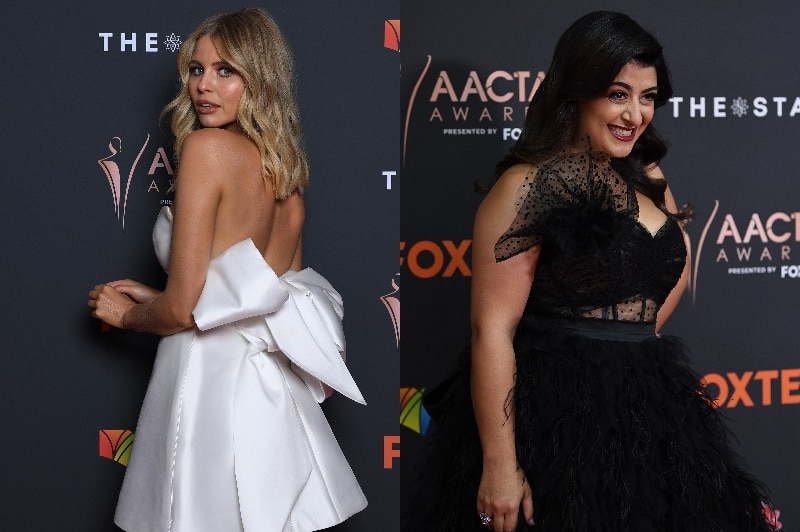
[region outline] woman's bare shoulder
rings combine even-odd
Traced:
[[[536,167],[530,164],[525,163],[514,165],[505,170],[496,180],[489,191],[488,196],[501,196],[514,195],[525,182],[535,175],[536,171]]]
[[[223,129],[215,128],[200,128],[188,134],[184,141],[184,148],[193,148],[212,147],[216,145],[226,145],[231,143],[236,137],[241,136]]]
[[[185,139],[183,143],[181,157],[183,158],[187,156],[198,157],[209,160],[223,161],[227,163],[240,160],[244,156],[258,156],[258,150],[254,143],[244,135],[217,128],[201,128],[190,133]]]
[[[255,144],[243,135],[216,128],[203,128],[190,133],[184,140],[181,152],[179,168],[179,175],[182,180],[188,175],[198,176],[203,175],[216,180],[228,181],[231,175],[241,175],[248,170],[260,173],[261,164],[259,151]]]
[[[530,182],[531,177],[535,174],[537,168],[529,164],[518,164],[508,168],[498,177],[481,203],[476,216],[476,225],[487,225],[499,227],[505,230],[511,222],[516,214],[518,204],[526,189],[524,185]]]

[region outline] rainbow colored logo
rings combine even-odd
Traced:
[[[427,432],[430,421],[430,416],[423,406],[422,401],[425,389],[419,390],[415,388],[400,388],[400,424],[424,436]]]
[[[128,465],[131,450],[134,439],[134,433],[126,429],[121,430],[117,429],[104,429],[99,431],[99,456],[107,458],[126,466]]]
[[[400,20],[385,20],[384,25],[384,47],[399,52],[400,48]]]

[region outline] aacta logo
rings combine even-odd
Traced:
[[[139,147],[136,155],[132,162],[125,155],[123,145],[123,137],[115,136],[110,139],[107,146],[108,154],[97,161],[106,177],[110,189],[114,213],[121,222],[124,231],[128,199],[131,186],[137,168],[148,146],[151,136],[147,134],[145,140]],[[147,173],[151,177],[147,192],[160,192],[163,187],[166,193],[171,192],[173,171],[170,161],[163,147],[157,147]],[[168,178],[168,184],[163,181],[160,186],[155,176],[159,168],[164,168]],[[125,169],[129,170],[125,176]]]
[[[400,52],[400,20],[384,20],[384,48]]]
[[[126,33],[100,32],[98,35],[102,42],[104,52],[116,51],[125,52],[133,52],[142,51],[152,53],[159,52],[159,44],[163,45],[165,50],[172,52],[177,51],[182,43],[181,37],[173,32],[168,35],[161,41],[158,33],[152,33],[148,32],[143,34],[135,32]]]
[[[398,272],[391,281],[392,292],[379,297],[380,298],[389,315],[394,332],[395,333],[396,345],[399,349],[400,333],[400,288],[398,282],[400,274]]]
[[[770,505],[763,502],[761,502],[762,509],[767,523],[774,531],[778,531],[782,530],[782,524],[779,520],[781,512]]]
[[[127,467],[134,438],[134,433],[129,430],[105,429],[99,431],[99,456],[113,460]]]
[[[411,118],[418,98],[423,101],[419,114],[423,115],[428,123],[442,126],[442,134],[450,136],[471,135],[500,136],[503,140],[518,139],[521,132],[521,127],[502,127],[514,122],[521,126],[529,103],[544,77],[544,72],[524,70],[496,70],[484,73],[473,70],[468,72],[441,70],[430,76],[432,57],[428,54],[427,61],[414,86],[409,99],[405,120],[403,158],[405,162],[407,141]]]
[[[693,268],[689,287],[695,299],[701,259],[706,251],[713,253],[713,262],[724,267],[728,275],[757,275],[761,274],[778,275],[782,278],[800,278],[800,265],[786,263],[792,260],[793,243],[800,242],[800,212],[790,212],[752,213],[748,215],[720,214],[720,202],[716,199],[713,208],[705,224],[695,248],[687,235],[687,249],[694,253]]]
[[[482,102],[506,103],[515,100],[521,103],[526,103],[531,100],[541,81],[538,76],[529,71],[518,71],[510,72],[503,70],[493,71],[483,76],[473,69],[465,76],[456,74],[452,75],[445,70],[441,70],[428,100],[433,103],[455,103]],[[466,119],[469,108],[461,108],[460,116]],[[488,114],[488,110],[482,109],[481,114]]]
[[[462,240],[458,242],[450,240],[436,241],[425,240],[412,243],[400,241],[400,266],[406,265],[412,275],[422,278],[431,278],[436,276],[451,277],[457,274],[466,277],[471,276],[471,270],[466,260],[466,256],[471,244],[471,240]]]

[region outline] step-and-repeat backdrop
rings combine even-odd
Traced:
[[[0,529],[40,532],[63,530],[102,532],[119,530],[111,523],[116,501],[155,352],[157,337],[115,330],[105,331],[89,315],[87,291],[98,282],[128,277],[159,285],[165,282],[152,250],[151,229],[159,208],[171,201],[170,187],[175,168],[168,124],[158,122],[160,110],[177,89],[176,49],[206,15],[245,6],[232,1],[114,2],[95,0],[72,3],[51,1],[22,2],[5,11],[1,24],[7,68],[4,78],[0,210],[0,293],[4,302],[0,311],[0,421],[4,437],[0,457]],[[306,193],[305,262],[327,277],[344,297],[349,366],[369,405],[365,408],[337,395],[325,402],[324,410],[368,498],[369,508],[335,529],[345,531],[397,530],[399,483],[398,371],[399,289],[397,241],[399,230],[399,1],[340,2],[273,0],[254,2],[274,15],[295,53],[299,102],[311,172],[311,185]]]
[[[660,4],[613,1],[545,2],[456,0],[432,3],[410,0],[403,2],[404,44],[402,56],[402,170],[401,271],[404,278],[405,333],[402,340],[401,403],[404,489],[413,469],[430,420],[419,402],[425,390],[446,377],[454,358],[469,340],[470,227],[480,196],[473,192],[473,181],[490,179],[494,166],[518,136],[538,70],[547,70],[557,38],[576,18],[595,9],[614,9],[627,13],[661,40],[672,73],[676,96],[656,113],[654,123],[672,144],[662,166],[679,204],[692,202],[697,216],[688,229],[692,260],[690,287],[664,331],[685,337],[694,352],[694,363],[738,436],[740,450],[753,472],[770,487],[785,530],[800,529],[800,482],[797,450],[800,443],[800,366],[797,325],[800,290],[800,189],[796,183],[800,160],[800,74],[795,60],[800,44],[796,25],[800,7],[787,2],[737,3],[682,1]]]

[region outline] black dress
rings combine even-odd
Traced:
[[[614,161],[604,154],[584,152],[561,155],[531,171],[520,190],[517,219],[494,247],[497,261],[505,260],[540,244],[541,248],[532,289],[515,338],[516,382],[508,401],[513,407],[518,461],[533,489],[535,526],[528,528],[521,516],[519,530],[607,532],[634,531],[772,531],[765,519],[763,488],[741,468],[729,446],[730,436],[721,416],[687,364],[687,349],[679,338],[654,334],[655,315],[681,275],[687,256],[679,223],[671,215],[655,235],[639,223],[637,198],[633,186],[613,168]],[[469,377],[466,369],[426,398],[434,421],[429,460],[422,472],[423,487],[402,530],[484,530],[477,517],[476,498],[481,471],[481,453],[469,393]]]

